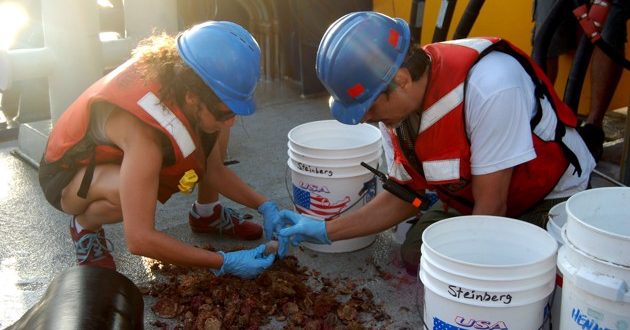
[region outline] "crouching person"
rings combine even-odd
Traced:
[[[317,55],[316,68],[318,76],[331,95],[330,107],[333,117],[343,123],[351,125],[363,122],[384,124],[391,139],[394,157],[389,169],[389,178],[417,192],[424,192],[426,188],[436,192],[441,200],[422,215],[409,231],[401,248],[401,256],[410,274],[417,274],[423,231],[431,224],[446,218],[461,215],[493,215],[517,218],[544,228],[549,208],[587,187],[595,162],[576,129],[577,119],[570,108],[560,101],[547,77],[529,57],[506,40],[498,38],[471,38],[431,44],[420,47],[410,44],[410,31],[406,22],[375,12],[357,12],[346,15],[331,25],[321,41]],[[282,217],[275,228],[281,238],[280,255],[284,254],[288,240],[295,243],[305,239],[322,244],[381,232],[416,214],[417,208],[385,191],[358,210],[330,221],[323,222],[288,211],[281,211]]]
[[[69,228],[79,264],[115,268],[111,247],[101,226],[122,221],[127,246],[131,253],[179,265],[210,268],[217,274],[228,273],[246,278],[253,278],[273,263],[274,254],[264,255],[264,244],[250,250],[214,253],[184,243],[154,228],[156,200],[163,203],[175,192],[191,192],[198,182],[198,200],[203,200],[208,191],[216,191],[245,206],[259,210],[268,225],[278,216],[278,208],[274,203],[252,189],[233,172],[224,166],[220,148],[215,147],[218,134],[232,127],[236,116],[252,115],[255,110],[253,96],[260,73],[260,50],[254,38],[242,27],[231,22],[210,21],[193,27],[175,37],[164,34],[152,36],[138,45],[131,59],[89,87],[61,116],[52,130],[40,167],[40,182],[47,199],[54,207],[72,216]],[[192,209],[189,223],[195,232],[219,232],[243,239],[255,240],[262,236],[262,227],[237,215],[232,210],[214,204],[209,210]]]

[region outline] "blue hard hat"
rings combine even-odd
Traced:
[[[210,21],[194,26],[177,37],[177,48],[181,57],[202,79],[229,109],[238,115],[250,115],[255,111],[254,96],[255,88],[260,76],[260,48],[251,34],[238,24],[226,21]]]
[[[344,124],[358,124],[374,101],[387,87],[400,67],[406,55],[410,40],[410,31],[406,22],[402,19],[394,18],[375,12],[355,12],[346,15],[337,20],[328,28],[321,41],[317,52],[316,71],[318,77],[331,95],[330,107],[333,117]]]

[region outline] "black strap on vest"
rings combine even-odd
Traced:
[[[400,147],[404,155],[409,162],[409,163],[418,173],[424,177],[424,172],[420,162],[417,157],[415,151],[415,143],[418,136],[418,133],[421,121],[421,115],[418,115],[419,118],[417,126],[419,127],[414,127],[409,117],[404,120],[399,126],[395,128]]]
[[[577,173],[580,177],[582,173],[582,169],[579,160],[575,154],[562,140],[566,133],[566,126],[560,120],[556,114],[556,122],[554,142],[558,143],[565,157],[570,164],[574,166],[575,169],[573,174]],[[532,77],[535,85],[536,107],[536,112],[534,116],[530,121],[530,126],[533,133],[535,128],[539,124],[542,118],[543,112],[541,103],[544,97],[544,94],[542,84],[539,80]]]
[[[95,155],[95,151],[92,155],[84,173],[77,195],[78,196],[84,199],[86,199],[92,181],[95,168],[96,164]]]
[[[498,42],[488,47],[481,52],[475,63],[488,54],[493,51],[498,51],[503,52],[511,56],[518,61],[533,81],[535,88],[535,94],[537,101],[536,112],[534,116],[530,121],[530,127],[533,134],[535,128],[541,121],[543,114],[541,101],[546,96],[554,110],[557,122],[556,124],[554,142],[559,144],[564,155],[567,160],[575,169],[574,174],[576,173],[581,177],[582,169],[579,160],[573,151],[568,148],[562,140],[566,132],[566,126],[560,119],[555,108],[555,104],[551,101],[552,99],[545,87],[543,82],[538,78],[532,65],[528,59],[514,51],[503,42]]]

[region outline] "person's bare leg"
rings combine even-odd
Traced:
[[[199,184],[198,187],[197,202],[200,204],[206,204],[216,202],[219,198],[219,192],[212,188],[202,180]],[[216,147],[220,148],[221,159],[224,160],[227,154],[228,143],[229,141],[230,129],[228,128],[219,132],[219,134],[217,138]]]
[[[594,48],[593,55],[591,61],[591,94],[590,111],[582,126],[577,129],[596,161],[599,161],[603,154],[603,144],[605,140],[605,134],[602,127],[604,118],[614,94],[616,87],[621,75],[622,68],[611,59],[599,48]]]
[[[122,213],[119,195],[119,178],[120,166],[115,164],[97,165],[88,191],[87,198],[80,198],[77,194],[85,172],[85,168],[78,171],[74,178],[62,192],[61,204],[64,211],[69,214],[75,215],[77,222],[84,228],[91,231],[97,231],[104,224],[116,223],[122,221]]]
[[[602,127],[603,119],[613,97],[617,85],[620,79],[622,71],[622,67],[609,58],[599,47],[595,47],[591,62],[591,94],[590,111],[585,121],[585,123],[594,125],[598,127]]]

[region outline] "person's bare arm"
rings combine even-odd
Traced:
[[[386,191],[382,191],[374,199],[359,209],[353,212],[330,221],[327,221],[326,226],[329,239],[333,241],[368,235],[381,232],[403,221],[419,211],[417,208]]]
[[[123,150],[124,155],[120,170],[120,196],[123,218],[123,227],[128,248],[131,253],[161,260],[166,262],[180,265],[219,268],[224,261],[220,255],[186,244],[155,229],[155,212],[159,181],[159,174],[162,163],[162,154],[159,133],[133,116],[123,112],[114,112],[108,121],[107,129],[108,135],[117,146]]]
[[[223,164],[223,159],[221,155],[219,146],[215,146],[208,157],[206,167],[206,172],[203,180],[200,184],[207,185],[218,191],[224,196],[236,202],[254,209],[255,209],[268,199],[256,191],[246,183],[232,171]]]
[[[474,201],[474,206],[472,214],[477,215],[491,215],[504,216],[507,211],[507,203],[509,187],[513,168],[509,168],[484,175],[479,175],[473,176],[472,183],[472,189]]]

